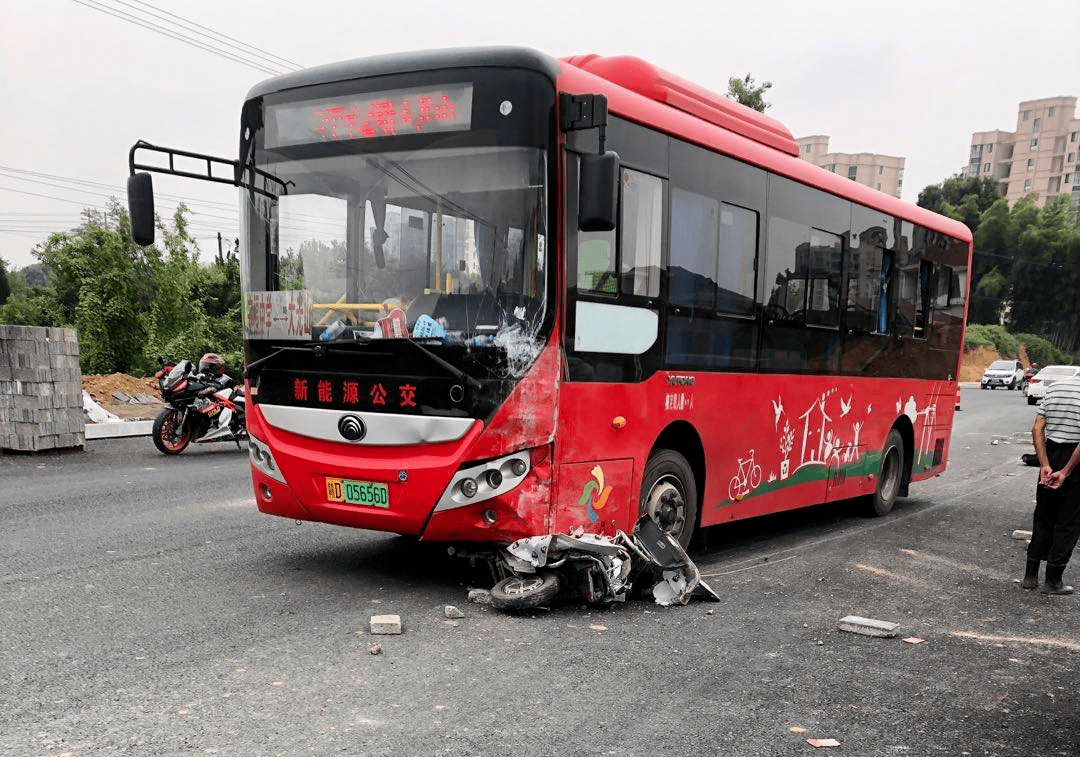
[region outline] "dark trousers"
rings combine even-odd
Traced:
[[[1036,493],[1036,504],[1033,517],[1032,537],[1026,556],[1031,560],[1045,560],[1048,566],[1065,567],[1080,537],[1080,467],[1079,465],[1058,489],[1051,489],[1039,484]],[[1075,444],[1061,444],[1047,440],[1047,454],[1052,470],[1061,470],[1074,452]]]

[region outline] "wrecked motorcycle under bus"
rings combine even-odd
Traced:
[[[630,535],[620,530],[614,537],[584,533],[567,534],[557,533],[519,539],[500,551],[496,559],[497,570],[505,576],[491,589],[491,603],[498,609],[510,612],[527,610],[549,604],[561,592],[578,594],[589,604],[610,605],[624,601],[636,594],[644,595],[649,588],[656,603],[664,606],[685,605],[696,595],[719,602],[719,596],[701,577],[700,572],[676,539],[647,514],[638,519]]]

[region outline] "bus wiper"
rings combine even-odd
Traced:
[[[404,340],[423,353],[454,376],[457,380],[467,384],[472,390],[478,390],[482,388],[482,384],[476,379],[461,369],[437,355],[432,351],[422,345],[411,339]]]
[[[243,378],[250,378],[254,369],[258,368],[273,359],[274,359],[287,352],[303,352],[309,354],[313,352],[315,345],[303,347],[288,346],[280,347],[273,352],[247,365],[243,373]]]

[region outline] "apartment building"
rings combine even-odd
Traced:
[[[796,139],[800,150],[800,157],[816,165],[875,189],[899,198],[901,194],[906,158],[867,153],[833,153],[828,150],[829,136],[814,135]]]
[[[1061,96],[1020,102],[1017,113],[1016,130],[1012,132],[998,130],[973,133],[968,165],[963,169],[963,176],[990,178],[998,182],[1002,193],[1011,205],[1020,198],[1036,192],[1040,208],[1051,197],[1061,194],[1070,195],[1074,204],[1080,205],[1080,121],[1076,114],[1077,97]]]

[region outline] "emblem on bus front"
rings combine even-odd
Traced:
[[[352,415],[345,415],[338,421],[338,430],[342,437],[347,440],[353,442],[360,441],[366,434],[367,429],[363,421],[358,416]]]

